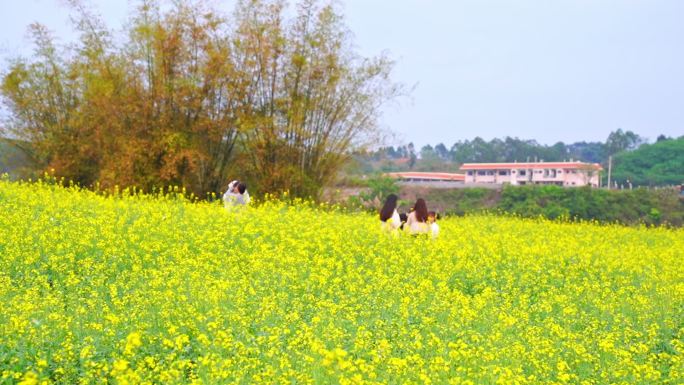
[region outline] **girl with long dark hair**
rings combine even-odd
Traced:
[[[380,219],[382,223],[382,228],[389,230],[393,230],[399,228],[401,224],[401,220],[399,214],[397,210],[397,206],[398,196],[394,194],[390,194],[387,198],[384,205],[380,211]]]
[[[406,223],[411,234],[417,234],[428,233],[429,227],[427,223],[428,215],[428,211],[426,203],[424,199],[418,198],[416,202],[412,211],[408,215]]]

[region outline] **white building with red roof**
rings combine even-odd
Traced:
[[[600,187],[600,172],[603,168],[598,164],[594,163],[572,162],[543,162],[499,163],[464,163],[460,169],[465,172],[464,184],[504,184],[519,185],[540,184],[566,186],[585,186]]]

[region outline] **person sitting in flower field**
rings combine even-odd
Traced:
[[[429,211],[428,213],[427,222],[429,227],[429,231],[433,239],[437,238],[439,234],[439,225],[435,222],[437,222],[438,216],[435,211]]]
[[[398,196],[394,194],[390,194],[387,198],[384,205],[380,211],[380,215],[381,225],[384,230],[390,231],[398,229],[402,224],[400,216],[397,210],[397,206]]]
[[[226,191],[223,195],[224,206],[227,210],[235,206],[239,206],[248,205],[251,200],[247,191],[247,185],[243,182],[236,180],[232,180],[234,181],[230,182]]]
[[[413,235],[418,234],[427,234],[429,231],[429,227],[427,222],[428,216],[428,211],[426,203],[424,199],[420,198],[416,201],[412,211],[408,214],[406,224],[408,228],[409,233]]]
[[[236,204],[241,205],[247,205],[249,204],[251,200],[248,192],[247,191],[247,187],[246,183],[242,182],[239,182],[236,188],[237,195]]]

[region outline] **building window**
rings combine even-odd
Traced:
[[[494,173],[493,171],[487,171],[487,175],[491,176],[495,174]]]
[[[482,176],[486,175],[485,171],[478,171],[477,174],[478,176]]]
[[[467,175],[470,176],[474,175],[473,174],[473,171],[467,171]]]
[[[499,170],[498,174],[503,176],[508,175],[508,171],[504,170]]]
[[[526,174],[526,170],[519,170],[519,175],[521,176],[525,176]]]

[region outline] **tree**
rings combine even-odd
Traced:
[[[540,155],[536,150],[539,146],[535,141],[527,140],[523,140],[516,138],[506,137],[504,141],[504,146],[505,148],[504,153],[505,161],[509,162],[518,161],[523,162],[528,160],[528,158]]]
[[[11,66],[10,71],[3,77],[2,86],[3,100],[7,109],[11,114],[5,125],[6,134],[16,139],[12,144],[42,167],[49,161],[77,171],[81,175],[88,174],[87,166],[81,166],[84,162],[76,160],[70,163],[61,160],[60,154],[71,153],[74,160],[88,153],[88,149],[77,148],[73,142],[74,137],[85,136],[75,128],[77,118],[72,113],[78,104],[78,84],[73,78],[74,68],[70,68],[59,56],[47,28],[38,24],[31,24],[29,31],[35,42],[34,62],[15,60]]]
[[[562,161],[566,159],[568,154],[567,146],[562,142],[558,142],[553,145],[547,148],[546,154],[544,159],[548,161]]]
[[[568,150],[568,156],[577,160],[593,163],[603,163],[606,158],[605,151],[606,153],[605,144],[598,142],[583,142],[574,143],[567,146]]]
[[[615,131],[610,133],[605,144],[608,155],[614,155],[622,151],[633,150],[646,141],[641,137],[631,131],[624,131],[620,128]]]
[[[253,95],[245,123],[248,127],[242,136],[244,146],[251,148],[246,159],[246,168],[267,192],[287,188],[297,195],[317,195],[321,187],[332,180],[352,149],[366,146],[374,142],[378,132],[376,122],[381,105],[402,93],[401,88],[388,80],[393,63],[385,57],[366,59],[360,57],[353,52],[349,33],[333,5],[319,6],[312,0],[307,0],[299,4],[294,22],[289,26],[285,24],[282,4],[258,1],[243,2],[238,7],[238,20],[237,37],[241,45],[235,48],[239,56],[252,60],[256,63],[249,74],[251,80],[248,95]]]
[[[409,153],[408,149],[406,145],[401,145],[403,146],[398,146],[396,151],[398,159],[399,158],[407,158],[409,157]]]
[[[374,205],[382,204],[390,194],[399,194],[400,189],[396,179],[385,176],[379,175],[367,179],[368,191],[360,193],[361,202],[370,203]]]
[[[437,156],[437,155],[434,149],[431,145],[427,144],[422,147],[420,151],[421,158],[428,157],[433,157]]]
[[[684,137],[643,145],[636,150],[618,154],[615,158],[613,172],[614,180],[623,183],[629,180],[636,186],[643,185],[653,186],[660,185],[676,185],[684,182]]]
[[[77,0],[70,1],[81,37],[76,49],[59,51],[43,26],[32,27],[37,50],[32,60],[16,60],[3,80],[2,93],[10,118],[7,124],[14,136],[31,144],[31,150],[43,166],[54,168],[57,174],[87,185],[99,180],[103,186],[134,185],[147,189],[168,184],[185,185],[199,195],[220,191],[229,175],[237,173],[264,192],[290,190],[294,195],[317,196],[322,186],[329,184],[353,151],[375,143],[380,133],[376,123],[381,105],[404,91],[389,78],[393,63],[385,56],[367,59],[353,52],[350,35],[336,9],[332,5],[320,6],[316,0],[300,1],[294,20],[286,20],[283,1],[240,0],[232,21],[221,16],[205,1],[175,2],[167,9],[157,0],[141,0],[123,38],[118,39]]]
[[[434,149],[438,156],[443,160],[448,160],[450,159],[450,155],[449,151],[443,143],[440,143],[436,145]]]
[[[420,154],[421,156],[420,162],[418,163],[417,170],[422,171],[445,171],[445,165],[443,160],[431,145],[426,145],[421,148]]]
[[[413,169],[417,161],[417,156],[415,152],[415,147],[413,143],[412,142],[408,144],[407,149],[408,156],[409,160],[408,165],[409,169]]]
[[[74,50],[59,53],[43,26],[32,26],[37,52],[32,62],[17,60],[3,80],[2,91],[11,116],[11,130],[18,137],[32,144],[43,166],[55,169],[56,174],[86,185],[99,181],[105,188],[117,185],[135,185],[146,189],[169,184],[186,185],[199,195],[219,189],[224,181],[237,134],[237,120],[243,88],[232,61],[227,59],[230,48],[221,26],[224,21],[199,3],[192,6],[179,3],[164,15],[159,10],[159,4],[153,1],[142,1],[128,28],[128,40],[120,46],[115,45],[112,35],[88,9],[77,1],[71,1],[81,41]]]

